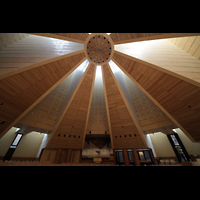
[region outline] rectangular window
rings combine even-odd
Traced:
[[[140,160],[145,160],[144,154],[143,151],[139,151],[138,154],[139,152],[139,156]]]
[[[9,148],[6,154],[3,159],[3,161],[8,160],[10,160],[14,152],[17,147],[17,146],[19,143],[23,135],[24,134],[19,134],[21,133],[17,134],[15,138]]]
[[[183,162],[191,160],[190,159],[190,158],[182,142],[177,133],[173,134],[167,135],[168,138],[177,157],[179,161],[179,162]]]
[[[22,136],[22,134],[17,134],[17,135],[14,140],[11,146],[17,146]]]

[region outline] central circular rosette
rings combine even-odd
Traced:
[[[85,53],[88,60],[97,65],[105,64],[106,63],[110,60],[114,50],[114,45],[109,35],[102,33],[98,33],[89,35],[86,40],[85,47]]]

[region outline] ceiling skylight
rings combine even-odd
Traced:
[[[102,72],[101,67],[100,65],[97,65],[96,72],[96,76],[102,76]]]
[[[109,35],[112,33],[105,33]],[[90,34],[92,33],[87,33]]]

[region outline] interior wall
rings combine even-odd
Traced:
[[[80,150],[72,150],[71,161],[69,162],[74,163],[79,163],[80,157]]]
[[[34,132],[33,130],[33,132],[23,135],[23,136],[15,151],[13,155],[13,157],[37,157],[37,154],[43,139],[44,136],[45,135],[38,132]]]
[[[200,143],[196,143],[191,141],[181,130],[182,129],[176,128],[178,129],[174,129],[176,133],[177,133],[186,149],[189,155],[193,154],[194,155],[200,155]]]
[[[23,136],[18,145],[12,157],[37,157],[38,149],[39,151],[44,135],[45,134],[41,134],[38,132],[31,132],[31,133],[24,135]],[[17,134],[15,132],[17,128],[13,127],[0,139],[0,156],[5,156],[5,155],[9,148],[12,142],[16,136]]]
[[[144,136],[147,146],[152,149],[152,150],[154,157],[157,157],[157,155],[153,145],[149,134],[144,134]]]
[[[44,149],[41,157],[40,162],[46,162],[46,161],[54,163],[56,158],[57,151],[58,149],[54,148],[56,149]],[[71,158],[70,162],[73,163],[79,163],[80,157],[80,150],[73,149],[71,154]],[[66,163],[66,161],[67,153],[68,149],[62,149],[62,151],[59,163]]]
[[[159,132],[153,134],[149,134],[156,153],[157,157],[176,157],[176,156],[170,143],[168,139],[166,134]]]
[[[41,157],[40,162],[48,161],[54,163],[56,157],[57,151],[57,149],[44,149]]]
[[[14,132],[18,129],[14,127],[12,127],[0,140],[0,156],[5,156],[5,155],[9,148],[12,142],[16,136],[17,134]]]
[[[168,139],[166,134],[159,132],[153,134],[149,134],[151,140],[155,151],[158,158],[159,157],[167,157],[176,156],[170,143]],[[179,136],[181,140],[189,155],[193,154],[194,155],[200,155],[200,143],[196,143],[191,141],[181,130],[182,129],[176,128],[178,129],[173,129]]]

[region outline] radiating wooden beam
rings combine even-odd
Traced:
[[[65,58],[74,56],[84,52],[84,50],[80,50],[75,52],[74,52],[60,56],[53,58],[49,59],[33,64],[29,65],[25,67],[20,68],[13,71],[7,72],[9,73],[1,74],[0,76],[0,80],[23,72],[30,70],[34,68],[36,68],[47,64],[50,63],[60,60],[64,59]]]
[[[47,37],[58,39],[70,41],[84,44],[84,43],[86,39],[89,34],[87,33],[27,33],[29,34],[42,36]]]
[[[188,137],[193,141],[200,141],[200,131],[199,127],[200,115],[199,111],[200,107],[200,87],[185,81],[181,79],[170,74],[165,73],[163,70],[159,70],[159,67],[152,67],[144,62],[139,62],[135,59],[131,57],[121,53],[120,54],[115,52],[112,59],[129,78],[150,98],[157,106],[161,108],[166,115],[180,128],[181,128]]]
[[[104,64],[102,68],[105,84],[105,88],[106,92],[105,92],[107,104],[109,112],[108,113],[108,117],[110,121],[112,138],[113,149],[130,148],[143,148],[147,147],[145,142],[141,136],[141,132],[139,131],[137,126],[130,113],[129,107],[127,107],[127,104],[119,87],[116,83],[116,81],[108,64],[105,65]]]
[[[199,60],[190,54],[183,50],[179,48],[175,45],[165,39],[166,40],[155,40],[139,42],[135,42],[123,44],[115,45],[115,50],[147,62],[156,65],[160,67],[158,68],[163,68],[168,74],[168,72],[180,75],[179,77],[184,77],[194,82],[199,82],[199,86],[200,84],[200,60]],[[190,37],[188,38],[192,38],[194,37]]]
[[[48,148],[63,148],[82,149],[83,143],[85,139],[85,135],[84,135],[87,123],[88,115],[90,107],[91,102],[92,90],[94,84],[95,74],[95,69],[96,69],[95,65],[91,64],[89,64],[76,89],[60,119],[55,128],[53,131],[52,135],[47,145]]]
[[[115,55],[119,55],[124,58],[127,58],[129,61],[129,59],[138,63],[143,64],[150,67],[158,70],[167,74],[171,75],[175,77],[177,77],[177,78],[192,84],[197,86],[200,87],[200,82],[198,82],[186,76],[184,76],[180,73],[175,72],[177,71],[168,70],[166,66],[165,68],[158,65],[159,64],[154,64],[138,58],[131,56],[115,50],[115,52],[114,50]],[[183,63],[184,65],[184,62]]]
[[[111,123],[109,111],[108,101],[106,87],[105,74],[103,68],[103,66],[101,66],[102,72],[102,77],[104,90],[105,100],[106,106],[107,116],[109,129],[111,144],[111,148],[114,149],[113,138],[112,130],[111,127]],[[104,66],[107,67],[107,65]]]
[[[51,62],[45,64],[42,61],[40,66],[38,63],[37,66],[32,67],[28,70],[13,75],[0,80],[0,102],[1,106],[0,115],[0,138],[13,126],[20,120],[38,103],[48,94],[56,87],[70,74],[86,59],[84,52],[80,52],[82,53],[63,56]]]
[[[143,134],[144,134],[140,125],[138,117],[136,113],[135,108],[130,95],[128,87],[123,81],[123,75],[122,73],[124,72],[117,72],[115,75],[111,69],[110,64],[112,64],[112,62],[111,62],[107,65],[109,65],[109,70],[117,87],[120,94],[132,119],[144,144],[147,148],[146,142],[143,136]],[[125,82],[125,79],[124,80]]]
[[[184,37],[191,36],[200,35],[200,33],[111,33],[110,37],[111,37],[114,43],[115,44],[119,44],[133,42],[148,40],[161,39],[169,38],[180,37]]]

